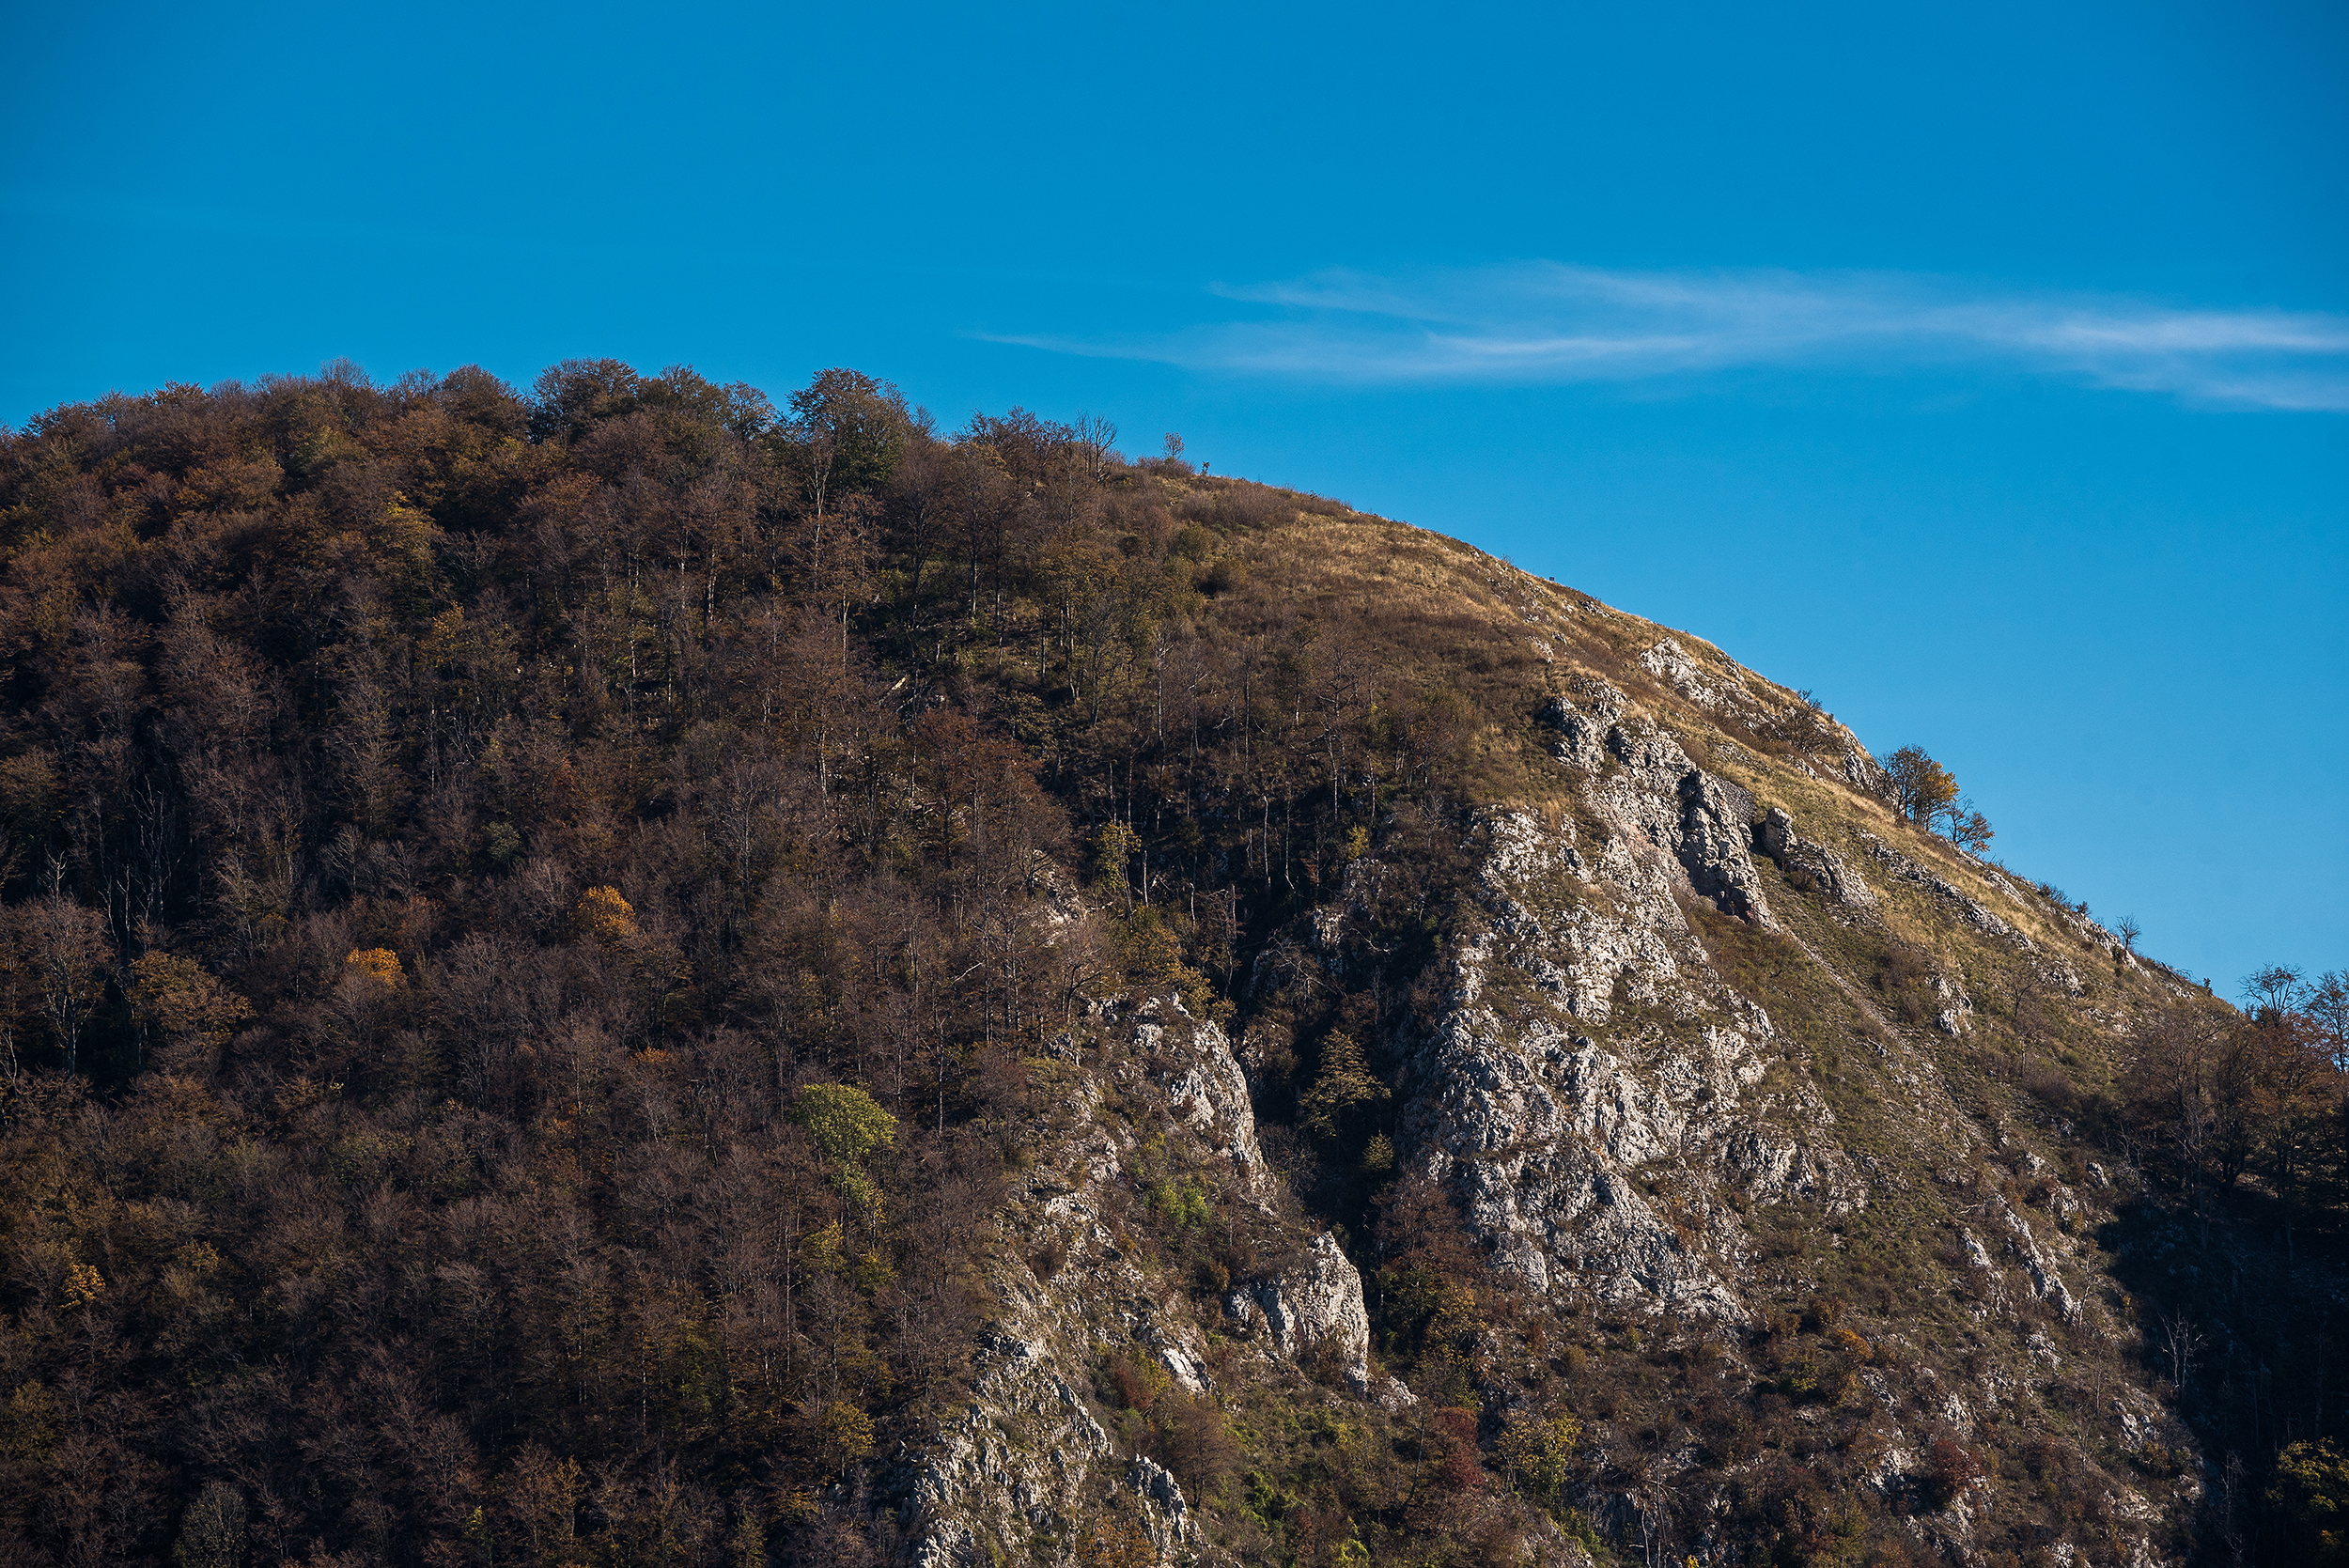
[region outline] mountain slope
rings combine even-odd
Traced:
[[[1906,819],[1884,767],[1824,711],[1707,646],[1424,532],[1314,497],[1118,458],[1103,427],[980,416],[950,439],[867,378],[828,371],[779,413],[751,389],[572,361],[521,396],[475,370],[377,388],[348,373],[58,409],[0,453],[8,1079],[0,1522],[13,1557],[225,1561],[1506,1561],[2291,1560],[2329,1498],[2344,1119],[2338,1060],[2288,988],[2250,1019],[2131,952],[2073,903]]]
[[[1394,926],[1434,905],[1445,930],[1415,980],[1421,1004],[1392,1026],[1396,1139],[1408,1176],[1443,1191],[1494,1273],[1494,1298],[1439,1324],[1385,1312],[1389,1359],[1410,1363],[1426,1402],[1468,1411],[1488,1443],[1531,1415],[1580,1422],[1580,1461],[1604,1485],[1569,1515],[1622,1543],[1649,1526],[1711,1550],[1750,1549],[1772,1535],[1803,1550],[1968,1550],[2017,1540],[2130,1559],[2172,1548],[2200,1492],[2171,1456],[2193,1440],[2116,1351],[2133,1332],[2095,1239],[2134,1195],[2076,1144],[2047,1056],[2107,1083],[2128,1068],[2130,1025],[2166,1007],[2213,1008],[2073,908],[1913,829],[1885,804],[1882,770],[1850,737],[1712,650],[1392,523],[1305,518],[1252,534],[1247,558],[1272,602],[1304,606],[1380,650],[1429,645],[1486,677],[1460,770],[1482,787],[1459,831],[1466,871],[1439,894],[1366,846],[1297,932],[1298,968],[1256,970],[1235,990],[1258,1104],[1278,1107],[1308,1073],[1283,1063],[1315,991],[1378,978]],[[1325,1158],[1306,1173],[1323,1213],[1353,1218]],[[1989,1455],[2019,1468],[2010,1488],[1966,1479]],[[1199,1321],[1212,1334],[1240,1320],[1228,1299]],[[1788,719],[1816,725],[1806,749],[1777,738]],[[1413,631],[1392,627],[1398,584]]]

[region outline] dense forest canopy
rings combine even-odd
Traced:
[[[235,1513],[261,1548],[437,1560],[525,1535],[549,1561],[576,1508],[600,1539],[671,1540],[695,1560],[810,1531],[823,1484],[949,1398],[972,1330],[969,1269],[1023,1102],[1022,1058],[1132,977],[1215,1006],[1242,933],[1328,877],[1356,832],[1426,784],[1461,722],[1441,692],[1380,706],[1375,670],[1278,605],[1226,638],[1178,635],[1204,598],[1245,582],[1236,537],[1267,506],[1328,505],[1123,462],[1103,425],[985,415],[947,439],[884,383],[835,369],[776,408],[754,390],[600,361],[555,366],[526,397],[474,368],[377,387],[354,372],[109,399],[40,416],[0,457],[6,810],[8,1307],[6,1525],[24,1556],[157,1557],[193,1507]],[[1107,922],[1038,918],[1090,872],[1116,889]]]
[[[1441,1406],[1384,1460],[1242,1485],[1221,1416],[1104,1370],[1129,1439],[1247,1514],[1265,1560],[1340,1560],[1371,1524],[1423,1558],[1479,1553],[1443,1500],[1492,1490],[1563,1505],[1576,1416],[1479,1425],[1465,1345],[1484,1332],[1540,1336],[1533,1307],[1483,1266],[1439,1193],[1397,1175],[1393,1043],[1431,1012],[1430,970],[1486,802],[1557,799],[1519,690],[1534,656],[1429,599],[1317,602],[1307,568],[1261,544],[1270,523],[1356,517],[1333,502],[1121,457],[1112,427],[1013,411],[944,432],[883,381],[832,369],[777,406],[751,387],[573,360],[520,393],[477,368],[375,385],[352,369],[61,407],[0,441],[0,929],[1,1556],[29,1561],[857,1562],[894,1550],[889,1466],[964,1393],[997,1209],[1041,1117],[1038,1065],[1108,1048],[1097,1020],[1123,997],[1175,996],[1194,1017],[1251,1024],[1268,1154],[1370,1270],[1382,1354]],[[2139,1078],[2104,1093],[2049,1078],[2042,1096],[2131,1146],[2188,1203],[2255,1184],[2312,1237],[2337,1226],[2342,1166],[2340,1013],[2290,987],[2238,1029],[2184,1010]],[[1212,1296],[1275,1246],[1171,1167],[1137,1191],[1136,1223]],[[1830,1453],[1738,1503],[1797,1560],[1853,1540]],[[1371,850],[1404,873],[1357,912],[1362,956],[1336,984],[1306,954],[1299,924]],[[1745,1456],[1764,1448],[1748,1407],[1713,1399],[1665,1419]],[[1842,742],[1810,707],[1740,737],[1773,757]],[[1772,1329],[1805,1358],[1834,1319]],[[1621,671],[1620,652],[1594,640],[1576,658]],[[1921,985],[1887,955],[1888,996]]]

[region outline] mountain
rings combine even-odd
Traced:
[[[1916,747],[1881,762],[1822,706],[1674,632],[1426,532],[1318,497],[1121,457],[1105,424],[980,415],[951,435],[869,377],[831,370],[787,399],[605,361],[558,365],[524,396],[475,368],[377,386],[352,369],[59,407],[0,441],[0,872],[6,879],[0,1148],[0,1538],[9,1560],[243,1563],[2319,1562],[2342,1552],[2343,987],[2275,969],[2242,1013],[1983,850],[1988,828]]]

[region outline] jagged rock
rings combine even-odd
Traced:
[[[2123,946],[2117,937],[2088,914],[2084,908],[2068,906],[2059,902],[2051,905],[2055,917],[2081,945],[2108,953]]]
[[[1711,899],[1724,912],[1766,928],[1775,927],[1748,850],[1751,836],[1752,799],[1744,789],[1693,768],[1679,781],[1678,790],[1683,805],[1682,832],[1677,850],[1694,891]]]
[[[1874,909],[1878,899],[1863,879],[1835,852],[1819,844],[1797,836],[1790,815],[1781,808],[1771,807],[1755,831],[1758,846],[1780,865],[1784,874],[1800,887],[1806,878],[1809,884],[1846,908],[1860,911]]]
[[[1842,770],[1844,781],[1859,792],[1877,799],[1890,799],[1893,793],[1893,783],[1888,770],[1865,751],[1856,746],[1845,751],[1842,760]]]
[[[1631,713],[1614,689],[1594,680],[1583,685],[1580,706],[1556,698],[1546,712],[1563,738],[1552,750],[1564,763],[1598,776],[1590,793],[1596,804],[1641,851],[1676,864],[1688,890],[1713,901],[1719,909],[1768,928],[1775,926],[1750,857],[1752,800],[1742,788],[1697,768],[1675,740],[1644,717]]]
[[[913,1479],[910,1501],[926,1521],[912,1557],[919,1568],[956,1568],[983,1562],[1039,1531],[1050,1532],[1066,1519],[1092,1469],[1112,1454],[1112,1439],[1091,1414],[1048,1338],[1028,1339],[1001,1326],[982,1339],[972,1401],[959,1416],[942,1423],[927,1460]]]
[[[1965,1032],[1967,1022],[1972,1012],[1971,999],[1962,987],[1943,976],[1936,974],[1931,981],[1937,997],[1942,1004],[1936,1012],[1935,1025],[1943,1033],[1955,1037]]]
[[[2077,997],[2085,994],[2086,988],[2078,974],[2070,965],[2060,960],[2054,960],[2039,967],[2037,972],[2042,982],[2067,996]]]
[[[1609,730],[1626,708],[1622,694],[1607,683],[1592,678],[1580,682],[1576,702],[1554,696],[1543,711],[1543,720],[1558,734],[1551,752],[1563,761],[1584,771],[1595,771],[1604,766],[1608,755],[1606,740]]]
[[[1440,957],[1439,1003],[1430,1023],[1404,1039],[1393,1133],[1408,1168],[1448,1188],[1490,1260],[1556,1304],[1672,1317],[1689,1327],[1749,1322],[1785,1285],[1759,1257],[1744,1218],[1752,1207],[1800,1199],[1835,1217],[1869,1203],[1868,1182],[1902,1184],[1899,1161],[1848,1154],[1800,1043],[1781,1033],[1765,1009],[1726,984],[1686,913],[1691,894],[1763,926],[1776,924],[1755,868],[1758,854],[1853,918],[1880,919],[1888,877],[1921,890],[1970,930],[2032,952],[2026,936],[1943,876],[1878,840],[1850,858],[1799,834],[1794,817],[1693,763],[1679,740],[1603,680],[1576,675],[1541,715],[1583,810],[1548,815],[1494,807],[1473,822],[1474,889],[1460,937]],[[1134,1012],[1135,1052],[1166,1099],[1165,1120],[1224,1153],[1266,1213],[1278,1184],[1258,1153],[1247,1090],[1283,1094],[1297,1081],[1296,1047],[1277,1017],[1259,1017],[1237,1047],[1169,998]],[[1410,1397],[1372,1367],[1361,1278],[1331,1234],[1315,1234],[1286,1266],[1231,1287],[1221,1299],[1222,1331],[1265,1355],[1326,1373],[1328,1385],[1394,1405]],[[1258,987],[1327,986],[1363,961],[1377,932],[1364,913],[1394,903],[1391,868],[1373,854],[1353,862],[1325,902],[1262,949],[1253,970]],[[2006,1323],[2022,1363],[2045,1366],[2051,1345],[2029,1342],[2011,1311],[2024,1290],[2068,1319],[2088,1312],[2025,1217],[2000,1202],[1961,1234],[1985,1333]],[[1868,1368],[1869,1389],[1898,1436],[1874,1483],[1899,1491],[1935,1432],[1973,1432],[1978,1410],[2016,1394],[2002,1368],[1962,1395],[1920,1371],[1910,1389],[1923,1421],[1902,1421],[1899,1376]],[[1178,1388],[1218,1398],[1254,1358],[1210,1369],[1184,1330],[1143,1311],[1120,1273],[1126,1343],[1155,1358]],[[1882,1092],[1914,1097],[1923,1136],[1968,1139],[1926,1044],[1868,1035]],[[1176,1559],[1201,1551],[1200,1516],[1162,1470],[1134,1462],[1126,1472],[1160,1554]],[[1952,1037],[1976,1028],[1971,1000],[1952,973],[1933,977],[1937,1026]],[[1016,1476],[994,1517],[1049,1519],[1050,1475]],[[1989,1519],[1988,1502],[1961,1500],[1932,1527],[1952,1541]],[[1882,770],[1857,750],[1845,758],[1845,778],[1872,787]],[[983,1372],[982,1388],[1017,1389],[1009,1360]],[[2002,877],[1974,866],[1995,895],[2025,903]],[[1010,1545],[1020,1527],[980,1527],[975,1539]],[[1097,1148],[1091,1170],[1114,1174],[1119,1148]],[[2051,963],[2046,983],[2069,993],[2078,979]],[[2075,1213],[2080,1198],[2059,1188],[2055,1212]],[[1050,1389],[1028,1394],[1025,1409],[1050,1409]],[[1089,1452],[1071,1420],[1075,1456]],[[1722,696],[1709,665],[1698,678]],[[1097,1489],[1105,1455],[1089,1459]]]
[[[1368,1391],[1371,1382],[1368,1364],[1369,1321],[1359,1271],[1327,1233],[1316,1236],[1301,1261],[1278,1275],[1239,1285],[1227,1295],[1223,1309],[1236,1332],[1294,1361],[1319,1353],[1338,1356],[1348,1383],[1359,1391]]]
[[[1192,1529],[1187,1501],[1175,1478],[1159,1463],[1145,1456],[1135,1459],[1129,1472],[1128,1483],[1139,1496],[1156,1505],[1156,1517],[1150,1517],[1152,1543],[1163,1557],[1188,1540]]]
[[[1228,1156],[1249,1194],[1261,1203],[1270,1196],[1275,1180],[1259,1148],[1247,1076],[1221,1028],[1211,1020],[1192,1019],[1178,997],[1147,1001],[1142,1010],[1143,1017],[1168,1021],[1144,1023],[1136,1030],[1137,1045],[1159,1059],[1158,1078],[1177,1118]],[[1170,1028],[1188,1032],[1189,1037],[1180,1051],[1161,1051]]]
[[[1102,1092],[1092,1084],[1069,1106],[1081,1122],[1075,1134],[1044,1153],[1028,1184],[1031,1208],[1008,1219],[1028,1242],[1045,1231],[1062,1236],[1067,1257],[1049,1282],[1023,1269],[994,1276],[994,1318],[975,1347],[971,1403],[943,1421],[910,1481],[910,1501],[920,1520],[911,1560],[922,1568],[969,1568],[997,1560],[1068,1562],[1066,1544],[1116,1448],[1084,1397],[1095,1360],[1112,1343],[1159,1363],[1174,1385],[1197,1397],[1216,1392],[1195,1326],[1155,1306],[1156,1283],[1138,1258],[1114,1247],[1100,1216],[1105,1192],[1124,1176],[1120,1151],[1132,1152],[1132,1135],[1096,1116]],[[1220,1026],[1191,1017],[1177,997],[1145,998],[1134,1008],[1125,1070],[1162,1096],[1169,1122],[1230,1157],[1240,1191],[1268,1211],[1274,1179],[1264,1166],[1245,1079]],[[1192,1540],[1196,1523],[1173,1476],[1145,1459],[1127,1470],[1152,1542],[1163,1557]],[[1350,1281],[1355,1360],[1366,1358],[1367,1327],[1359,1278],[1333,1247],[1309,1278],[1323,1284],[1321,1296],[1300,1287],[1291,1295],[1343,1324],[1347,1314],[1322,1300]]]
[[[2009,879],[1979,860],[1969,855],[1966,857],[1985,884],[2019,908],[2030,908],[2030,901]]]
[[[1486,825],[1490,848],[1479,875],[1492,930],[1459,951],[1450,1008],[1415,1055],[1406,1083],[1404,1131],[1421,1169],[1458,1191],[1470,1224],[1505,1265],[1538,1288],[1631,1308],[1741,1320],[1750,1314],[1732,1279],[1746,1245],[1728,1190],[1763,1203],[1801,1191],[1832,1210],[1863,1203],[1866,1191],[1840,1154],[1787,1136],[1772,1112],[1816,1130],[1834,1123],[1826,1106],[1798,1087],[1786,1104],[1749,1104],[1776,1033],[1762,1009],[1717,986],[1669,893],[1677,862],[1581,853],[1528,815],[1497,813]],[[1628,999],[1685,1020],[1669,1035],[1602,1044],[1584,1030],[1612,1017],[1617,985]],[[1688,1179],[1683,1195],[1650,1194],[1634,1172],[1669,1157]],[[1672,766],[1660,746],[1639,773],[1653,780]],[[1499,996],[1539,998],[1532,1007],[1497,1005]],[[1725,790],[1707,798],[1712,811],[1731,810]]]
[[[2020,1261],[2034,1296],[2052,1304],[2066,1321],[2073,1319],[2078,1312],[2078,1302],[2061,1278],[2053,1260],[2043,1250],[2027,1221],[2002,1197],[1999,1199],[1999,1212],[2009,1234],[2009,1247]]]
[[[1770,1295],[1743,1216],[1750,1207],[1802,1198],[1830,1217],[1861,1208],[1871,1198],[1812,1077],[1777,1069],[1797,1053],[1763,1008],[1725,985],[1684,912],[1691,893],[1764,926],[1776,924],[1754,867],[1759,854],[1851,917],[1879,918],[1884,895],[1848,858],[1798,833],[1794,818],[1692,763],[1679,740],[1603,681],[1579,676],[1542,714],[1585,810],[1548,815],[1496,807],[1476,818],[1474,916],[1451,950],[1435,1020],[1406,1042],[1394,1133],[1408,1167],[1448,1187],[1491,1261],[1551,1300],[1702,1325],[1750,1322]],[[1168,1001],[1137,1014],[1136,1040],[1175,1123],[1229,1154],[1254,1194],[1268,1191],[1245,1090],[1283,1090],[1296,1079],[1295,1048],[1283,1025],[1262,1018],[1237,1048]],[[1312,1367],[1333,1356],[1344,1385],[1393,1405],[1409,1397],[1371,1367],[1361,1279],[1330,1234],[1319,1234],[1284,1268],[1228,1289],[1221,1304],[1225,1332],[1268,1356]],[[1268,944],[1255,965],[1259,985],[1326,985],[1361,961],[1373,933],[1362,912],[1392,903],[1377,856],[1364,856],[1300,927]],[[2024,1216],[2000,1202],[1962,1236],[1983,1325],[2015,1322],[2011,1308],[2025,1289],[2069,1320],[2086,1311]],[[1922,1423],[1891,1422],[1900,1438],[1874,1483],[1900,1491],[1934,1432],[1972,1433],[1978,1411],[2016,1393],[1996,1368],[1982,1389],[1959,1392],[1917,1374]],[[1973,930],[2030,952],[2026,937],[1943,876],[1863,834],[1872,871],[1921,889]],[[1946,1137],[1956,1120],[1927,1046],[1870,1037],[1885,1089],[1914,1095]],[[1136,1463],[1128,1473],[1162,1555],[1198,1550],[1197,1515],[1164,1473]],[[1128,1329],[1182,1388],[1218,1395],[1217,1380],[1186,1340],[1145,1320]],[[1952,973],[1932,978],[1940,1032],[1957,1037],[1975,1028],[1971,1000]],[[1988,1519],[1987,1502],[1962,1500],[1932,1527],[1952,1541]],[[1868,1369],[1873,1398],[1888,1413],[1904,1404],[1897,1376]],[[2017,1355],[2044,1368],[2052,1347],[2014,1328]],[[1870,1155],[1870,1181],[1900,1182],[1900,1172]],[[1869,779],[1875,763],[1855,751],[1845,776]],[[1993,871],[1976,868],[1996,894],[2021,900]],[[2046,983],[2067,992],[2077,979],[2057,963]],[[2069,1214],[2080,1201],[2065,1188],[2050,1201]]]
[[[1667,637],[1641,652],[1637,660],[1641,667],[1700,707],[1712,708],[1719,704],[1722,695],[1676,641]]]
[[[1969,924],[1984,933],[2012,941],[2026,951],[2036,951],[2028,937],[1955,886],[1878,839],[1863,832],[1861,836],[1874,859],[1900,879],[1923,888],[1951,908]]]

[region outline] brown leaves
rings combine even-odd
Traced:
[[[214,1051],[226,1043],[236,1025],[252,1015],[251,1003],[228,989],[194,960],[154,950],[132,962],[130,997],[134,1016],[142,1024],[160,1032],[167,1042]],[[391,958],[392,984],[397,984],[397,959]],[[346,968],[362,955],[354,952],[346,961]]]

